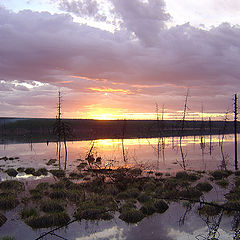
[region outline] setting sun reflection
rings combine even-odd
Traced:
[[[126,146],[137,146],[152,145],[156,145],[160,142],[158,141],[164,142],[165,145],[169,145],[173,143],[174,140],[175,145],[179,145],[179,137],[166,137],[164,138],[151,138],[131,139],[123,139],[125,147]],[[199,144],[203,141],[205,142],[203,143],[208,143],[212,142],[213,143],[217,143],[222,140],[222,136],[215,135],[211,137],[211,141],[210,136],[206,135],[208,136],[202,136],[202,140],[201,141],[201,136],[189,136],[183,137],[182,141],[182,145],[187,146],[185,145],[192,144]],[[95,140],[95,146],[102,147],[116,146],[117,145],[122,144],[122,139],[98,139],[100,140]],[[234,140],[233,139],[232,135],[228,135],[224,137],[224,142],[231,142]]]

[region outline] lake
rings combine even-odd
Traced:
[[[169,240],[208,239],[236,239],[233,234],[237,234],[232,229],[233,216],[216,216],[208,218],[199,215],[197,210],[200,204],[192,204],[189,210],[184,203],[171,203],[169,209],[163,214],[155,214],[145,218],[138,224],[127,224],[119,219],[117,213],[112,221],[88,221],[74,222],[67,227],[54,232],[50,239],[60,239],[59,236],[63,239],[88,240],[95,239],[138,239]],[[173,174],[183,169],[182,166],[182,157],[179,137],[170,138],[136,139],[107,139],[91,141],[85,141],[67,142],[68,152],[67,172],[75,171],[81,159],[85,159],[91,148],[94,157],[102,157],[101,167],[111,167],[113,168],[129,166],[140,167],[150,174],[151,169],[152,170],[166,174]],[[187,169],[204,171],[220,169],[223,164],[223,159],[228,169],[234,169],[234,135],[221,136],[215,135],[213,136],[190,136],[182,138],[182,151]],[[49,169],[58,168],[58,166],[45,166],[49,159],[57,158],[56,149],[56,143],[36,143],[32,144],[10,144],[0,145],[0,157],[19,157],[19,159],[5,161],[1,159],[0,163],[2,169],[24,167],[29,167],[40,168],[45,167]],[[9,235],[14,236],[18,239],[35,239],[48,230],[45,229],[33,230],[18,218],[19,206],[14,210],[8,211],[5,215],[10,220],[1,227],[0,232],[0,236]],[[231,188],[230,184],[228,188],[222,188],[215,184],[212,191],[204,195],[204,199],[210,201],[224,201],[224,194]],[[33,177],[24,173],[17,176],[20,179],[33,181],[40,177]],[[2,180],[12,179],[2,171],[1,176]],[[123,156],[123,150],[122,146],[124,146],[125,156],[125,162]],[[61,161],[63,167],[64,157],[62,156]],[[214,227],[216,230],[213,236],[212,233]]]
[[[68,154],[67,171],[74,171],[79,163],[79,159],[85,159],[92,146],[92,154],[96,157],[102,157],[102,167],[107,166],[112,166],[116,167],[125,166],[140,166],[147,170],[155,170],[167,173],[182,170],[182,158],[180,146],[180,137],[166,137],[168,138],[132,139],[106,139],[90,141],[81,141],[67,142]],[[223,160],[224,159],[229,169],[234,169],[234,135],[225,135],[223,140],[221,136],[215,135],[213,136],[191,136],[183,137],[182,142],[182,150],[185,160],[187,169],[204,171],[207,170],[214,170],[220,168]],[[0,166],[4,169],[10,166],[15,167],[23,166],[27,167],[31,166],[36,168],[45,167],[49,159],[59,158],[56,152],[56,143],[35,143],[33,144],[16,144],[0,145],[0,157],[19,157],[19,159],[5,162],[1,160]],[[64,156],[64,150],[62,146],[62,154],[61,161],[63,166]],[[124,146],[125,154],[125,162],[123,156],[122,145]]]

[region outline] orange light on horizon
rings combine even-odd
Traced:
[[[104,78],[93,78],[82,76],[70,75],[71,78],[82,79],[90,81],[100,81],[105,82],[108,80]]]
[[[88,88],[89,90],[97,92],[101,92],[112,93],[116,92],[120,93],[129,94],[133,94],[133,92],[129,90],[120,89],[104,88],[96,88],[90,87],[92,88]]]
[[[102,104],[93,104],[83,107],[81,110],[72,112],[71,114],[65,117],[78,118],[86,119],[107,120],[124,120],[122,119],[131,120],[157,120],[157,114],[154,112],[131,112],[131,109],[128,109],[126,105],[125,108],[117,108],[102,106]],[[188,112],[186,116],[185,120],[192,121],[202,121],[202,117],[204,121],[209,121],[209,117],[213,121],[224,121],[225,117],[225,113],[210,113],[192,112]],[[161,113],[158,114],[158,119],[169,120],[182,120],[183,112],[181,111],[176,111],[174,112],[167,108],[164,113],[163,118]],[[229,114],[229,120],[232,120],[233,118],[232,114]]]

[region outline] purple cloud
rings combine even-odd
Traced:
[[[48,84],[44,86],[52,93],[59,88],[65,88],[69,98],[66,102],[66,106],[71,106],[71,102],[77,102],[78,108],[98,102],[102,104],[108,104],[109,100],[101,91],[97,92],[92,89],[114,89],[110,95],[112,100],[111,107],[119,107],[124,104],[130,111],[154,111],[154,105],[156,101],[163,103],[171,110],[181,110],[186,88],[190,88],[193,111],[199,111],[201,102],[208,104],[208,110],[224,111],[231,102],[231,96],[240,86],[239,78],[240,74],[238,63],[240,59],[240,31],[239,27],[224,23],[207,31],[193,27],[187,24],[166,28],[165,24],[169,17],[165,10],[163,1],[152,0],[145,3],[136,0],[130,1],[124,1],[112,0],[115,14],[122,19],[122,28],[112,33],[74,22],[72,17],[67,14],[51,14],[47,12],[34,12],[27,10],[15,13],[0,7],[0,78],[2,82],[0,88],[0,100],[6,104],[28,104],[26,95],[22,99],[22,103],[17,100],[23,96],[23,91],[28,90],[24,85],[12,86],[13,81],[32,83],[35,81]],[[94,16],[99,13],[99,8],[94,1],[85,1],[86,6],[79,6],[87,9],[85,15]],[[44,89],[38,86],[30,91],[33,95],[38,94]],[[47,108],[46,102],[40,100],[42,96],[36,100],[42,102],[41,106]],[[2,93],[14,91],[14,96],[7,96]],[[49,101],[53,103],[55,98],[49,95]],[[129,95],[120,89],[134,93]],[[77,97],[83,101],[75,100]],[[63,5],[67,1],[62,1]]]

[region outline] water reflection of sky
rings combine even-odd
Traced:
[[[207,239],[207,235],[209,229],[203,219],[197,214],[197,205],[186,215],[186,219],[183,225],[179,224],[179,221],[184,214],[186,209],[180,203],[172,203],[167,211],[163,214],[154,214],[144,219],[139,224],[129,225],[120,220],[117,214],[112,221],[102,221],[94,222],[84,221],[72,223],[66,228],[55,232],[66,239],[77,240],[90,240],[94,239],[107,240],[105,239],[135,240],[139,239],[146,240],[150,239],[157,240],[182,240],[197,239],[202,240]],[[127,152],[128,162],[129,165],[143,164],[149,168],[154,168],[160,171],[170,172],[181,169],[178,163],[181,159],[179,144],[179,138],[167,138],[163,139],[124,139],[124,145]],[[56,158],[56,144],[37,143],[33,145],[32,150],[29,144],[15,144],[0,146],[0,157],[4,156],[11,157],[19,157],[21,158],[10,161],[0,160],[1,168],[22,166],[25,167],[45,167],[48,160],[52,158]],[[221,163],[222,157],[219,144],[219,136],[211,136],[212,156],[209,150],[211,137],[207,136],[203,138],[199,137],[185,137],[183,140],[183,150],[186,154],[186,161],[190,169],[216,169]],[[93,152],[95,156],[102,156],[104,165],[110,160],[115,160],[114,164],[119,166],[123,165],[122,156],[122,140],[107,139],[95,141]],[[21,236],[19,239],[33,239],[38,237],[45,229],[34,231],[17,218],[15,217],[18,213],[11,211],[5,214],[10,219],[15,219],[2,226],[0,236],[8,235]],[[69,155],[68,166],[69,170],[75,169],[79,162],[79,158],[84,159],[93,142],[91,141],[81,141],[77,142],[68,142],[68,151]],[[221,240],[233,239],[233,234],[231,225],[232,217],[224,216],[218,231],[218,235]],[[234,138],[231,134],[224,137],[223,151],[228,161],[229,166],[233,166],[234,150],[233,142]],[[205,194],[205,199],[209,201],[213,200],[218,201],[222,201],[226,190],[214,185],[214,189],[209,193]],[[52,239],[59,239],[52,235]],[[157,152],[158,147],[160,151],[158,156]],[[204,142],[204,148],[200,148]],[[18,177],[28,177],[23,175]]]
[[[159,139],[155,138],[151,139],[123,139],[106,139],[91,141],[84,141],[68,142],[68,170],[74,170],[79,163],[78,159],[84,159],[92,145],[94,143],[93,153],[95,157],[100,156],[103,158],[102,164],[104,166],[110,163],[117,167],[127,164],[128,165],[143,166],[147,169],[154,169],[165,172],[172,172],[180,170],[182,159],[179,146],[180,140],[177,136]],[[196,136],[184,137],[181,141],[186,163],[188,169],[204,170],[215,169],[219,167],[222,161],[223,155],[229,167],[233,168],[234,150],[234,135],[226,135],[223,140],[223,152],[221,152],[220,144],[222,140],[222,136],[214,135],[216,136],[203,136],[205,137]],[[52,158],[57,158],[56,151],[56,143],[34,143],[31,147],[30,144],[18,144],[0,145],[0,157],[7,156],[7,157],[16,156],[21,158],[19,160],[7,161],[0,161],[0,166],[4,168],[9,166],[14,167],[20,166],[27,167],[31,166],[36,167],[46,167],[46,162]],[[127,162],[123,162],[122,145],[124,146]],[[62,162],[63,160],[64,150],[62,146]]]
[[[183,226],[178,222],[185,213],[185,209],[180,203],[172,203],[167,211],[163,214],[154,214],[151,216],[144,218],[139,224],[131,224],[129,225],[120,220],[117,215],[112,221],[87,221],[75,222],[71,224],[66,228],[55,231],[55,233],[65,239],[72,240],[150,240],[191,240],[195,239],[202,240],[206,240],[209,232],[209,227],[213,226],[209,221],[208,226],[202,217],[198,216],[196,205],[187,215]],[[1,228],[0,236],[9,235],[10,231],[12,236],[21,236],[17,239],[34,239],[38,237],[43,233],[46,232],[46,229],[41,229],[37,231],[34,231],[20,220],[15,218],[15,220],[9,221],[8,224],[4,224]],[[233,239],[233,233],[231,225],[232,218],[230,217],[224,216],[217,231],[216,237],[220,240],[226,240]],[[6,216],[10,219],[13,217],[13,213]],[[55,240],[60,239],[51,235],[51,239]]]

